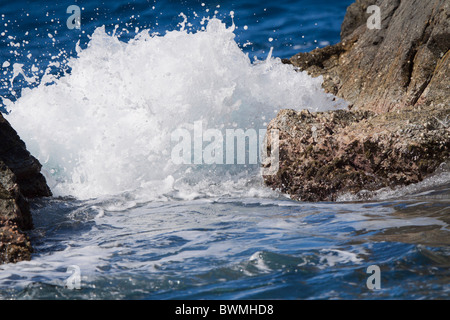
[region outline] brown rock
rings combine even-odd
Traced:
[[[25,144],[20,138],[15,130],[11,126],[7,120],[0,114],[0,160],[13,172],[17,179],[17,182],[23,195],[26,197],[30,198],[46,196],[50,196],[51,192],[44,177],[40,171],[42,167],[38,160],[31,155],[27,150]]]
[[[9,220],[0,217],[0,263],[13,263],[25,260],[31,260],[31,254],[33,250],[30,242],[26,234],[25,234],[19,229],[15,223]]]
[[[297,112],[283,109],[267,128],[280,130],[280,169],[276,175],[264,177],[266,184],[289,194],[295,199],[310,201],[333,200],[345,192],[364,196],[364,190],[372,191],[385,187],[401,186],[418,182],[433,173],[440,164],[449,161],[450,137],[449,129],[450,103],[450,52],[450,2],[446,0],[372,0],[358,0],[348,8],[342,27],[340,43],[306,53],[300,53],[283,62],[290,63],[314,77],[323,76],[323,89],[349,101],[351,111],[334,111],[322,113]],[[368,5],[379,5],[381,14],[381,29],[368,29],[366,22],[370,15],[366,12]]]
[[[268,130],[278,129],[280,134],[279,169],[276,175],[264,177],[266,184],[285,193],[290,194],[293,199],[305,201],[335,201],[337,197],[345,193],[358,194],[364,199],[363,190],[374,191],[384,187],[394,187],[418,182],[435,171],[440,164],[448,160],[450,153],[450,131],[447,124],[441,120],[450,117],[450,108],[429,108],[425,110],[404,109],[398,113],[389,113],[382,117],[368,111],[347,111],[343,110],[313,113],[303,111],[285,110],[280,111],[276,118],[269,123]]]
[[[389,0],[366,1],[362,0],[353,4],[348,8],[341,32],[341,43],[306,53],[299,53],[290,59],[291,63],[315,77],[321,75],[325,77],[323,86],[325,90],[351,102],[356,109],[363,109],[381,113],[416,105],[448,102],[448,94],[450,87],[449,73],[450,57],[450,3],[444,0],[411,1]],[[371,14],[366,13],[367,6],[374,4],[380,6],[382,22],[380,30],[367,28],[366,21]]]
[[[16,262],[30,259],[32,250],[30,242],[24,231],[34,228],[27,198],[43,196],[50,196],[51,192],[46,183],[45,179],[40,172],[41,166],[39,162],[26,150],[25,144],[19,137],[16,132],[0,113],[0,263]]]

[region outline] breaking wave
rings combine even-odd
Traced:
[[[4,100],[9,112],[8,119],[26,143],[29,150],[43,165],[43,170],[55,195],[64,196],[70,195],[80,199],[85,199],[143,189],[147,195],[161,195],[177,190],[188,198],[207,192],[224,193],[251,189],[248,183],[258,178],[258,166],[245,165],[195,166],[174,164],[171,158],[171,133],[180,127],[191,131],[195,121],[202,121],[203,129],[249,128],[264,129],[280,109],[288,108],[321,111],[344,107],[345,103],[324,92],[321,87],[322,78],[313,79],[305,73],[297,72],[293,66],[284,64],[270,52],[266,60],[251,61],[234,40],[234,25],[228,27],[220,20],[212,17],[204,30],[189,32],[184,29],[186,19],[178,30],[167,31],[165,35],[151,34],[149,30],[143,30],[128,42],[121,41],[114,33],[108,34],[104,27],[96,28],[86,49],[77,48],[77,57],[68,59],[67,70],[63,76],[44,75],[36,87],[23,89],[21,97],[15,102]],[[13,75],[20,76],[20,70]],[[188,193],[181,189],[188,188]]]

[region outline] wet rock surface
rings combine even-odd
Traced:
[[[41,165],[26,149],[25,143],[21,140],[15,131],[4,118],[0,113],[0,263],[16,262],[30,259],[32,250],[30,242],[25,232],[33,228],[33,224],[28,201],[28,198],[50,196],[51,193],[42,174],[40,173]]]
[[[0,159],[15,175],[22,194],[26,197],[31,198],[51,195],[51,191],[47,185],[44,177],[41,173],[41,165],[37,159],[32,156],[26,148],[25,144],[20,138],[15,130],[11,126],[4,117],[0,113]]]
[[[278,129],[280,133],[280,169],[276,175],[264,177],[266,185],[291,195],[294,199],[306,201],[333,201],[343,194],[357,194],[364,198],[364,192],[416,183],[431,175],[443,163],[449,161],[450,135],[449,121],[450,117],[450,69],[450,5],[449,1],[433,0],[428,1],[384,0],[372,1],[358,0],[349,7],[341,29],[341,42],[335,45],[296,55],[284,63],[292,63],[300,71],[305,71],[314,77],[323,76],[323,89],[350,102],[349,110],[342,110],[314,113],[283,110],[270,122],[268,129]],[[366,12],[368,5],[379,5],[381,14],[381,30],[367,28],[366,22],[370,15]]]
[[[324,89],[350,102],[354,109],[370,110],[379,113],[387,112],[411,106],[449,104],[450,72],[450,2],[443,0],[415,1],[386,0],[368,1],[357,1],[349,7],[341,29],[341,43],[305,53],[300,53],[290,58],[289,62],[315,77],[324,76]],[[366,12],[367,7],[373,4],[380,6],[381,29],[369,29],[365,23],[371,15]]]
[[[447,122],[440,119],[449,119],[450,109],[442,107],[424,110],[408,109],[379,116],[369,111],[348,111],[344,110],[313,113],[305,111],[282,110],[268,126],[268,130],[278,129],[280,133],[279,169],[276,175],[264,177],[267,185],[291,195],[293,199],[305,201],[334,201],[339,196],[347,193],[358,194],[363,199],[365,190],[373,191],[386,187],[394,187],[416,183],[435,172],[440,165],[449,159],[450,147],[450,131]]]

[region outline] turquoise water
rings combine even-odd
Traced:
[[[35,228],[30,235],[35,250],[31,261],[0,266],[0,299],[448,299],[450,292],[450,199],[450,177],[444,165],[438,174],[417,185],[374,193],[364,202],[346,196],[336,203],[314,203],[296,202],[263,186],[257,167],[249,165],[166,167],[165,151],[156,134],[186,116],[188,125],[199,118],[209,125],[220,128],[222,118],[248,129],[256,122],[261,127],[282,107],[304,108],[327,103],[317,83],[305,76],[299,75],[267,57],[272,47],[272,56],[283,58],[339,41],[339,28],[349,1],[279,1],[267,4],[251,1],[230,2],[182,1],[82,3],[82,30],[68,30],[65,25],[67,3],[44,6],[21,1],[2,3],[2,29],[8,31],[1,37],[0,62],[8,61],[10,65],[3,67],[1,96],[15,102],[6,106],[14,126],[32,151],[44,165],[43,170],[56,196],[31,203]],[[231,32],[220,28],[218,22],[205,33],[199,33],[202,18],[217,11],[216,17],[228,27],[234,22],[238,28]],[[372,290],[367,285],[369,265],[380,267],[380,289]],[[142,42],[129,43],[136,34],[136,27],[162,34]],[[71,266],[78,266],[80,273],[79,289],[71,289],[68,282]],[[187,16],[187,33],[166,34],[166,30],[180,30],[181,11]],[[25,77],[38,77],[30,83],[21,73],[14,77],[13,63],[21,63]],[[56,76],[44,84],[40,84],[45,74]],[[104,24],[107,35],[93,32]],[[266,118],[257,120],[250,115],[260,112]],[[227,112],[240,101],[242,105],[233,113]],[[151,106],[150,116],[140,104]],[[228,91],[221,102],[213,99]],[[152,152],[141,154],[147,145]],[[150,129],[144,123],[155,121]],[[116,36],[111,36],[117,23]],[[92,143],[101,138],[102,144]]]

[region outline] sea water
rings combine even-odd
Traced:
[[[2,3],[1,22],[1,97],[6,117],[41,163],[54,197],[31,202],[35,229],[29,233],[35,250],[31,261],[0,266],[0,299],[306,299],[449,298],[449,213],[450,175],[445,163],[434,176],[416,185],[394,190],[386,189],[365,195],[365,200],[345,194],[335,203],[312,203],[291,201],[286,195],[264,187],[259,164],[176,163],[171,152],[176,144],[171,137],[176,130],[194,131],[195,124],[200,122],[203,130],[262,130],[280,109],[320,111],[346,108],[346,102],[323,92],[320,78],[313,78],[280,61],[296,53],[339,42],[340,25],[350,1],[280,1],[266,4],[252,1],[233,2],[119,1],[104,3],[93,1],[81,6],[80,29],[69,29],[66,22],[70,15],[66,10],[71,3],[39,5],[27,2]],[[380,288],[375,290],[368,285],[369,267],[376,265],[380,271]],[[69,279],[75,274],[78,280],[75,289]]]

